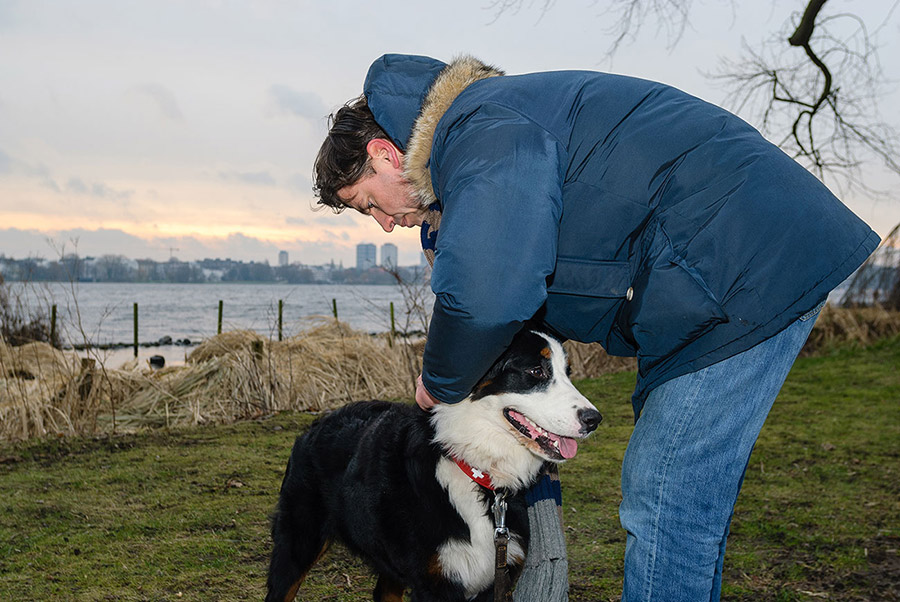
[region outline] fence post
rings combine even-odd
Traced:
[[[56,347],[57,317],[57,305],[53,304],[51,310],[50,338],[50,345]]]
[[[283,333],[282,335],[283,319],[283,300],[280,299],[278,303],[278,341],[282,341]]]
[[[219,300],[218,305],[218,311],[217,330],[217,334],[222,334],[223,305],[223,300]]]
[[[82,401],[88,401],[93,389],[93,373],[95,366],[95,360],[92,358],[81,358],[81,371],[79,376],[77,389],[79,398]]]
[[[335,298],[333,298],[332,303],[333,314],[336,321],[338,321],[338,312]]]
[[[136,301],[133,305],[134,338],[133,344],[134,346],[134,357],[137,358],[138,356],[139,337],[138,322],[138,304]]]
[[[389,344],[392,348],[393,342],[396,336],[395,321],[395,312],[394,303],[390,301],[390,307],[391,335],[389,340]]]

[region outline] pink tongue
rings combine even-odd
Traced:
[[[559,440],[560,444],[559,449],[562,456],[567,459],[571,459],[576,455],[578,446],[576,440],[566,437],[560,437]]]

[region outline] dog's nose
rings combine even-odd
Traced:
[[[601,414],[595,409],[591,408],[592,409],[582,409],[577,412],[577,416],[582,426],[581,430],[585,435],[593,431],[598,427],[602,420]]]

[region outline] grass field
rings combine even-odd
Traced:
[[[268,524],[292,441],[314,418],[303,414],[282,414],[269,419],[226,426],[166,431],[93,439],[63,439],[0,449],[0,600],[143,601],[262,600],[269,543]],[[843,349],[824,356],[799,360],[775,406],[754,453],[732,527],[723,594],[724,600],[899,600],[900,591],[900,339],[896,338],[862,349]],[[619,599],[624,534],[618,525],[619,469],[632,425],[629,397],[635,375],[624,373],[577,383],[604,413],[604,424],[562,471],[573,602]],[[368,600],[374,581],[364,567],[334,547],[311,574],[300,594],[304,600]]]

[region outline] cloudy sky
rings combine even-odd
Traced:
[[[614,16],[605,11],[610,1],[573,0],[545,5],[544,0],[527,0],[499,15],[492,0],[353,2],[348,1],[112,0],[0,0],[0,253],[13,257],[38,256],[52,258],[75,249],[81,255],[119,254],[157,259],[217,257],[276,262],[278,249],[288,250],[294,262],[354,264],[357,242],[395,242],[400,248],[400,264],[419,263],[415,230],[385,234],[367,217],[313,210],[310,176],[312,162],[325,131],[325,116],[360,91],[369,63],[385,52],[426,54],[445,60],[466,52],[514,73],[555,69],[592,69],[619,72],[662,81],[722,105],[727,95],[703,74],[715,71],[721,58],[737,58],[744,40],[751,45],[781,30],[791,7],[804,1],[764,3],[694,2],[691,24],[678,45],[669,49],[669,30],[651,21],[610,60],[605,57]],[[880,200],[849,194],[843,200],[883,236],[900,220],[900,199]],[[869,24],[881,24],[896,2],[833,0],[826,6],[834,12],[861,11]],[[886,78],[900,79],[898,64],[900,32],[895,14],[880,36]],[[900,127],[897,89],[881,103],[887,118]],[[866,173],[872,185],[897,189],[897,182],[876,168]]]

